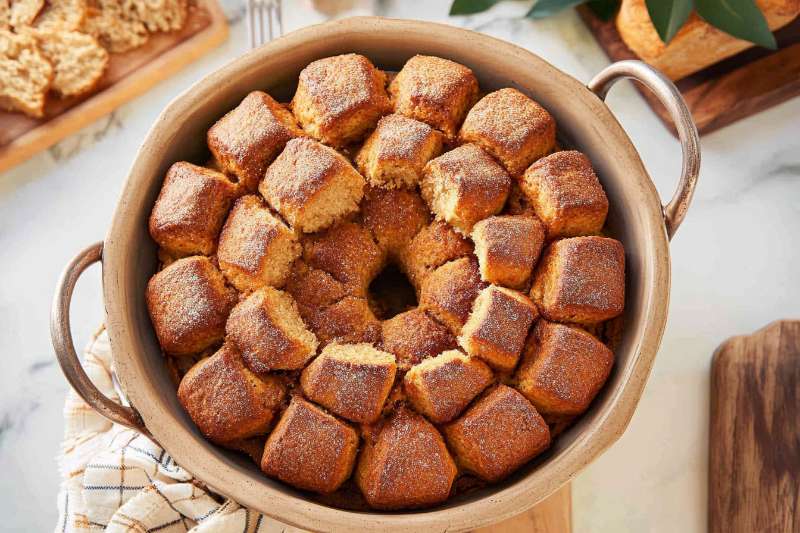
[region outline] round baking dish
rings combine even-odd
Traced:
[[[698,175],[700,155],[696,129],[679,93],[665,77],[639,61],[625,61],[609,65],[586,86],[522,48],[478,33],[439,24],[367,17],[338,21],[299,30],[251,52],[201,80],[173,101],[160,115],[141,146],[122,193],[105,241],[85,249],[67,266],[55,296],[51,326],[55,350],[69,383],[90,405],[112,421],[144,431],[165,448],[177,462],[216,491],[279,520],[306,529],[332,531],[375,529],[397,531],[442,530],[455,531],[487,525],[523,512],[555,491],[618,439],[632,417],[657,352],[666,321],[670,287],[670,263],[668,242],[679,226],[690,203]],[[265,477],[252,462],[215,446],[202,437],[177,401],[174,385],[169,378],[144,303],[145,284],[157,267],[156,246],[148,235],[147,220],[167,168],[176,160],[205,161],[205,133],[212,123],[254,89],[264,89],[283,101],[290,99],[299,71],[314,59],[349,52],[363,53],[382,69],[397,70],[415,53],[446,57],[471,67],[486,91],[509,86],[520,89],[542,104],[556,118],[561,138],[590,156],[610,200],[608,229],[625,244],[627,265],[625,328],[616,351],[615,369],[604,389],[581,420],[558,438],[547,453],[499,484],[448,500],[445,504],[430,510],[395,513],[353,512],[321,505],[283,484]],[[655,92],[671,113],[683,148],[683,172],[674,198],[664,207],[633,145],[602,99],[610,86],[621,78],[634,78]],[[79,274],[95,261],[102,261],[107,324],[117,376],[131,406],[121,406],[102,396],[82,371],[69,330],[69,302]]]

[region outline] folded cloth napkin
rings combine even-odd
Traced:
[[[265,533],[289,528],[211,492],[176,463],[162,448],[140,433],[110,422],[95,412],[74,391],[70,390],[64,408],[66,426],[62,452],[59,463],[62,479],[58,500],[59,517],[55,532],[94,532],[98,531],[140,533],[148,532],[171,533],[181,532],[206,533],[210,532]],[[102,393],[116,401],[120,399],[113,382],[111,353],[107,332],[104,327],[94,335],[86,350],[83,366],[89,377]]]

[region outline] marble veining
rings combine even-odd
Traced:
[[[673,273],[670,319],[652,374],[637,412],[622,439],[576,478],[573,484],[575,532],[638,531],[705,531],[709,365],[714,348],[728,336],[751,332],[780,317],[797,317],[800,289],[796,270],[800,257],[800,149],[800,97],[703,138],[703,167],[694,205],[671,246]],[[141,141],[163,106],[198,79],[247,50],[243,3],[238,0],[222,0],[231,24],[231,37],[223,46],[118,110],[0,177],[0,342],[3,358],[0,388],[0,507],[4,531],[51,531],[56,521],[55,498],[59,479],[56,462],[63,430],[62,407],[67,385],[53,359],[48,326],[50,299],[62,267],[80,248],[103,238],[126,174]],[[285,0],[286,30],[339,17],[370,14],[444,22],[481,31],[519,44],[584,82],[609,62],[573,11],[540,21],[521,19],[530,2],[505,2],[484,13],[467,17],[448,17],[449,0],[410,2],[399,0]],[[681,166],[678,145],[629,84],[620,84],[612,89],[607,103],[629,133],[663,198],[671,196]],[[72,315],[76,345],[82,348],[103,318],[99,268],[94,267],[82,278],[76,290]]]

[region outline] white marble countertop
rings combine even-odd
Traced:
[[[578,477],[573,484],[575,531],[705,531],[709,368],[713,351],[727,336],[751,332],[780,317],[798,317],[800,240],[800,97],[702,138],[703,162],[700,184],[691,210],[672,245],[673,288],[669,323],[643,399],[624,437]],[[137,146],[161,109],[182,89],[247,49],[242,9],[236,0],[227,0],[232,25],[230,40],[211,54],[117,111],[0,177],[0,344],[3,361],[0,377],[0,505],[4,530],[45,531],[55,526],[58,477],[56,462],[63,426],[61,411],[67,386],[54,360],[49,338],[48,317],[53,288],[63,265],[81,248],[104,237],[119,192]],[[338,15],[367,14],[446,21],[518,43],[584,82],[609,62],[573,11],[540,22],[519,18],[527,3],[509,2],[475,17],[447,18],[449,1],[351,0],[351,9]],[[609,104],[631,136],[663,197],[670,196],[681,166],[679,146],[632,87],[620,85],[610,93]],[[72,316],[77,345],[82,347],[103,317],[98,267],[78,284]],[[308,1],[284,2],[288,30],[329,18]]]

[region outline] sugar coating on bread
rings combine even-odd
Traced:
[[[374,241],[369,230],[358,224],[348,221],[344,221],[318,233],[303,237],[303,259],[309,266],[323,270],[347,287],[349,293],[356,296],[365,297],[369,284],[385,265],[385,254]]]
[[[442,221],[434,221],[427,226],[423,227],[399,255],[399,265],[410,281],[419,291],[426,277],[437,268],[450,261],[473,254],[473,244],[456,231],[448,224]]]
[[[575,416],[584,412],[606,381],[612,368],[614,356],[610,349],[589,333],[576,327],[540,320],[534,328],[526,344],[524,356],[516,375],[517,387],[536,408],[544,416]]]
[[[286,394],[286,387],[277,377],[269,375],[256,375],[245,366],[238,351],[228,343],[213,355],[200,361],[190,369],[181,381],[178,390],[178,399],[201,432],[212,441],[228,446],[234,441],[267,433],[274,416]]]
[[[315,333],[321,345],[324,346],[332,342],[347,343],[376,343],[380,340],[381,330],[381,324],[374,314],[365,298],[348,296],[327,307],[310,313],[306,320],[310,329]]]
[[[271,287],[265,287],[253,293],[234,307],[227,322],[226,331],[228,339],[238,347],[247,366],[255,372],[264,372],[272,370],[293,370],[302,368],[315,354],[318,343],[314,334],[308,330],[300,316],[295,302],[287,293]]]
[[[255,191],[269,165],[282,151],[290,139],[303,135],[291,112],[263,91],[253,91],[246,96],[237,107],[227,113],[210,128],[207,134],[208,146],[220,166],[225,172],[236,175],[244,188],[248,191]]]
[[[389,91],[395,112],[426,123],[444,133],[448,140],[455,140],[458,129],[468,110],[476,102],[479,89],[477,80],[472,71],[465,66],[446,59],[430,56],[416,55],[408,60],[389,86]]]
[[[470,234],[475,223],[487,217],[498,213],[503,209],[511,188],[511,179],[507,172],[488,154],[475,144],[463,145],[432,160],[425,167],[421,189],[423,197],[437,219],[446,221],[459,231],[466,235]]]
[[[361,204],[361,217],[364,227],[369,230],[378,246],[387,253],[389,257],[396,259],[402,254],[404,249],[429,221],[430,214],[422,198],[415,189],[387,189],[376,187],[368,187]]]
[[[471,257],[465,257],[447,263],[438,268],[426,277],[421,288],[419,302],[421,308],[427,311],[437,319],[448,327],[454,335],[459,335],[470,314],[473,304],[479,293],[485,286],[480,277],[477,261]]]
[[[29,29],[30,34],[35,38],[40,52],[52,65],[54,72],[51,89],[63,96],[75,96],[83,94],[94,88],[104,73],[109,61],[109,54],[94,37],[77,31],[43,30],[37,30]]]
[[[514,290],[494,285],[490,285],[482,290],[475,301],[470,315],[458,340],[461,347],[471,356],[480,358],[498,371],[509,372],[513,370],[519,359],[530,327],[538,315],[536,307],[527,296]]]
[[[397,366],[393,355],[375,348],[370,344],[329,344],[322,351],[302,372],[300,382],[304,395],[309,399],[323,406],[336,415],[351,421],[361,423],[372,423],[377,421],[394,382]]]
[[[470,357],[457,350],[449,350],[414,366],[404,375],[403,386],[408,399],[415,409],[436,424],[449,422],[458,416],[476,396],[482,392],[493,380],[493,374],[490,368],[479,359]]]
[[[356,482],[370,506],[379,509],[404,509],[428,506],[446,500],[458,471],[441,435],[432,424],[419,415],[407,409],[399,409],[387,420],[374,440],[366,439],[355,473]]]
[[[466,117],[459,133],[459,141],[463,143],[475,143],[500,161],[512,176],[519,176],[531,163],[550,152],[555,146],[556,123],[552,116],[536,102],[516,89],[504,88],[486,95],[472,107]]]
[[[342,147],[360,139],[370,130],[374,128],[379,118],[390,111],[391,107],[385,88],[385,75],[364,56],[357,54],[346,54],[325,58],[312,62],[301,71],[296,92],[292,101],[293,112],[306,132],[321,142],[336,147]]]
[[[517,289],[523,288],[530,278],[543,246],[545,237],[544,225],[534,216],[515,215],[488,217],[475,225],[471,236],[475,246],[475,254],[478,259],[482,281]]]
[[[350,475],[354,467],[359,439],[356,432],[353,428],[309,402],[295,395],[267,440],[261,462],[261,468],[267,475],[281,480],[295,487],[320,493],[330,493],[338,489]]]
[[[466,411],[464,415],[444,428],[448,443],[461,467],[487,481],[497,481],[505,477],[546,449],[550,443],[550,432],[548,426],[534,407],[521,393],[510,387],[500,384],[484,395]]]
[[[308,233],[327,228],[342,217],[356,211],[363,195],[365,181],[343,156],[334,150],[308,138],[295,138],[288,142],[285,149],[269,167],[259,187],[259,191],[273,208],[281,214],[288,223],[300,231]]]
[[[87,11],[87,4],[86,0],[47,0],[41,10],[33,21],[32,25],[37,29],[46,30],[71,31],[79,30]]]
[[[195,254],[210,255],[217,248],[217,238],[221,230],[231,204],[237,193],[235,185],[219,172],[185,162],[177,162],[170,167],[165,177],[158,197],[149,218],[149,232],[153,239],[166,251],[176,257]]]
[[[92,0],[88,6],[85,17],[79,30],[94,36],[110,53],[122,53],[143,45],[149,40],[149,33],[144,23],[136,17],[129,16],[125,11],[123,4],[120,0]]]
[[[424,123],[396,114],[391,114],[381,118],[375,130],[369,136],[356,156],[357,167],[371,185],[389,188],[411,188],[416,186],[421,179],[424,167],[427,162],[441,153],[443,138],[441,133]]]
[[[231,310],[236,302],[236,291],[226,285],[224,277],[208,258],[203,256],[192,256],[175,261],[152,277],[147,284],[146,299],[149,312],[155,331],[162,349],[169,354],[181,355],[199,352],[221,341],[225,332],[225,323]]]
[[[301,255],[301,247],[295,234],[285,223],[271,213],[257,195],[246,195],[236,201],[227,218],[219,238],[219,246],[217,254],[221,270],[232,285],[242,292],[249,292],[266,285],[280,287],[286,282],[292,263]]]
[[[44,113],[45,96],[51,85],[55,70],[39,50],[35,39],[31,35],[13,33],[9,31],[0,29],[0,109],[12,111],[19,111],[36,118],[42,117]]]
[[[608,209],[608,200],[587,156],[577,151],[559,151],[539,160],[528,168],[520,181],[520,185],[536,215],[545,223],[549,239],[596,234],[601,230],[605,222]]]
[[[563,239],[552,243],[546,250],[536,270],[531,295],[545,317],[553,321],[591,324],[614,318],[623,312],[625,300],[625,253],[622,244],[614,239],[594,236]]]
[[[396,315],[382,323],[382,348],[396,356],[398,367],[402,370],[406,370],[430,357],[451,349],[457,346],[456,339],[447,327],[435,320],[419,307]]]
[[[327,307],[339,301],[348,294],[348,288],[325,271],[311,267],[300,258],[291,266],[289,276],[284,290],[293,297],[304,320],[309,321],[311,316],[319,310]]]

